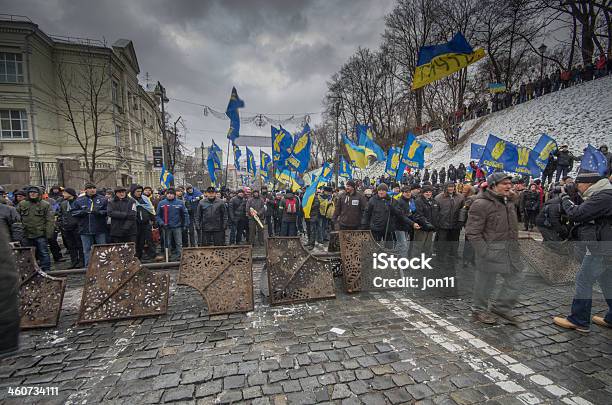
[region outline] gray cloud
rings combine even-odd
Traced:
[[[317,0],[292,1],[282,0],[225,0],[209,1],[187,0],[178,1],[152,0],[108,1],[30,0],[12,1],[0,0],[2,12],[28,16],[48,34],[105,39],[110,45],[118,38],[131,39],[135,46],[141,69],[141,82],[148,71],[152,79],[161,81],[166,86],[170,98],[190,100],[224,109],[232,86],[236,86],[248,112],[282,113],[319,111],[326,87],[325,82],[359,46],[377,47],[384,27],[384,17],[394,5],[394,0],[339,0],[335,1]],[[198,146],[203,140],[207,145],[213,137],[218,144],[223,143],[227,122],[203,116],[201,108],[171,100],[168,107],[174,116],[183,115],[190,130],[187,143]],[[248,134],[269,135],[269,128],[244,126],[242,132]],[[319,116],[313,116],[316,123]]]

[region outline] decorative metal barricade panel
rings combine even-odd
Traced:
[[[135,250],[134,242],[133,243],[113,244],[94,245],[92,249],[89,264],[85,278],[78,323],[88,323],[167,314],[170,281],[169,274],[162,272],[154,272],[142,267],[140,261],[134,256]]]
[[[576,275],[581,265],[573,258],[571,250],[573,245],[552,242],[553,247],[546,247],[547,243],[540,242],[530,238],[519,239],[519,244],[522,255],[530,266],[551,285],[574,283]]]
[[[212,246],[206,247],[183,248],[179,271],[178,284],[187,285],[197,289],[206,303],[210,315],[253,311],[254,307],[252,268],[252,246]]]
[[[66,284],[65,278],[57,278],[50,276],[41,270],[36,262],[35,253],[35,248],[31,247],[21,247],[12,249],[20,279],[19,298],[20,325],[22,329],[28,329],[44,327],[55,327],[58,322],[62,305]]]
[[[337,231],[330,232],[328,247],[328,252],[338,252],[340,251],[339,232]]]
[[[267,239],[267,268],[270,304],[287,304],[327,298],[335,298],[335,293],[333,275],[335,264],[332,259],[320,259],[313,256],[303,247],[299,237],[275,237]]]

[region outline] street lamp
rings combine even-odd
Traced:
[[[541,59],[540,79],[541,80],[543,79],[544,63],[544,55],[547,49],[547,46],[544,44],[542,44],[538,49],[540,53]]]
[[[168,162],[170,154],[169,145],[166,134],[166,124],[165,105],[169,100],[166,95],[166,91],[163,85],[158,81],[154,90],[154,95],[160,100],[161,104],[161,111],[162,117],[161,124],[162,136],[162,140],[164,147],[166,158],[165,156],[164,162]]]

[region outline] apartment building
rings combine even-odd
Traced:
[[[139,83],[138,76],[141,72],[133,42],[127,39],[120,39],[110,45],[95,40],[47,35],[34,23],[25,17],[0,15],[0,166],[10,169],[14,162],[29,159],[30,183],[49,186],[56,182],[78,187],[91,178],[105,186],[136,183],[158,186],[160,170],[153,167],[153,146],[162,146],[160,98]]]

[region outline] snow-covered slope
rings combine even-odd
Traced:
[[[486,116],[463,123],[460,132],[461,143],[451,150],[445,142],[442,131],[438,130],[425,134],[422,138],[433,144],[433,151],[426,155],[426,167],[437,168],[451,164],[456,166],[462,162],[467,164],[470,160],[470,143],[485,144],[489,133],[517,144],[533,148],[542,133],[546,133],[556,139],[558,143],[567,143],[574,154],[581,154],[584,147],[589,143],[597,147],[604,143],[612,148],[612,75],[607,77],[574,86],[570,88],[555,92]],[[384,170],[384,162],[378,162],[364,171],[370,176],[380,176]],[[481,119],[480,126],[474,128]],[[472,129],[472,133],[464,137]]]

